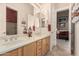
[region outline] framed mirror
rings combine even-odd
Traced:
[[[17,34],[17,11],[9,7],[6,7],[6,35],[13,35]]]

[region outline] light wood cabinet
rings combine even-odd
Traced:
[[[50,48],[50,37],[45,37],[47,38],[42,39],[42,55],[46,55]]]
[[[50,49],[50,37],[47,37],[46,40],[46,45],[47,53]]]
[[[13,50],[2,55],[5,56],[3,55],[8,56],[18,56],[18,50],[16,49],[17,50]]]
[[[41,40],[38,40],[36,43],[37,47],[36,45],[36,54],[37,56],[41,56],[42,54],[41,50],[42,52],[42,44]]]
[[[23,54],[22,50],[23,52],[23,48],[22,47],[17,49],[16,49],[6,53],[0,55],[1,56],[22,56]]]
[[[18,56],[23,56],[23,47],[19,47],[21,48],[18,48]]]
[[[33,42],[33,43],[26,45],[23,47],[23,56],[35,56],[36,54],[36,42]]]
[[[33,42],[29,44],[24,46],[11,51],[1,55],[2,56],[34,56],[38,55],[36,56],[46,55],[50,48],[50,37],[46,37],[46,38],[41,39],[35,42]]]
[[[42,55],[45,55],[47,51],[47,45],[46,47],[47,43],[46,39],[45,37],[42,41]]]

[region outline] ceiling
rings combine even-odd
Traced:
[[[31,3],[31,5],[35,8],[46,8],[51,4],[49,3]]]

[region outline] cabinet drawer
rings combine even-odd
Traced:
[[[39,57],[40,56],[43,54],[41,53],[42,45],[41,47],[42,43],[41,40],[39,40],[37,42],[37,46],[36,53]]]
[[[41,44],[41,40],[38,40],[37,42],[37,46],[40,46]]]

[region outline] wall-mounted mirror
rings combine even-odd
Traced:
[[[39,18],[37,16],[33,15],[28,15],[28,28],[34,26],[36,27],[34,28],[39,28]]]
[[[6,35],[13,35],[17,34],[17,11],[9,7],[6,7]]]
[[[46,23],[45,19],[45,15],[43,13],[39,12],[40,13],[36,13],[35,15],[38,19],[39,23],[39,26],[42,27],[40,28],[45,27],[45,23]]]

